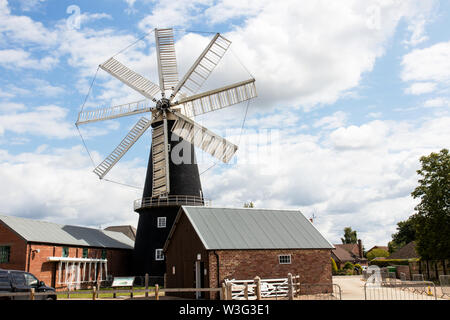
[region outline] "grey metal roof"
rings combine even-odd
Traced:
[[[305,216],[299,210],[286,210],[234,208],[218,208],[194,206],[183,206],[182,208],[207,250],[236,249],[330,249],[334,248]]]
[[[55,244],[79,246],[84,246],[108,248],[133,249],[135,243],[124,234],[120,232],[108,231],[84,227],[68,225],[61,225],[49,222],[35,220],[11,216],[0,215],[0,220],[11,229],[24,239],[29,242],[50,243]]]

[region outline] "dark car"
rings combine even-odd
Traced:
[[[32,274],[24,271],[12,270],[6,270],[0,269],[0,293],[18,293],[23,292],[29,293],[33,287],[36,293],[46,292],[46,295],[36,295],[35,298],[37,300],[56,300],[55,288],[50,287],[46,286],[44,282],[39,280]],[[31,295],[27,294],[28,295],[10,296],[0,296],[0,300],[29,300]]]

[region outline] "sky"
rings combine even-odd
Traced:
[[[117,145],[142,115],[83,125],[77,130],[75,123],[80,111],[141,100],[141,96],[97,67],[112,56],[157,84],[158,80],[153,28],[174,27],[177,62],[181,78],[217,31],[233,43],[200,91],[207,90],[252,78],[256,79],[258,98],[197,117],[196,121],[238,145],[239,149],[230,164],[224,164],[196,149],[204,195],[215,206],[240,207],[251,200],[257,208],[299,209],[308,218],[314,216],[314,224],[331,243],[339,243],[346,226],[356,230],[366,249],[374,245],[387,245],[399,222],[412,215],[418,200],[410,197],[419,180],[420,157],[450,146],[450,2],[434,0],[347,0],[283,1],[255,0],[102,0],[94,1],[30,0],[0,0],[0,214],[99,228],[125,224],[137,225],[138,215],[133,210],[133,201],[141,198],[151,141],[151,132],[146,132],[106,177],[110,181],[100,180],[92,171]]]

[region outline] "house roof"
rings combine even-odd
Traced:
[[[354,259],[349,252],[340,246],[334,244],[335,248],[332,252],[337,259],[342,262],[351,261],[355,260]]]
[[[407,244],[393,253],[387,258],[390,259],[405,259],[420,258],[419,254],[415,251],[416,243],[412,241]]]
[[[183,213],[188,219],[207,250],[242,249],[333,249],[333,247],[306,217],[299,210],[281,210],[246,208],[220,208],[193,206],[182,206],[163,249],[167,249],[178,221]]]
[[[111,231],[120,232],[128,236],[131,240],[135,241],[136,237],[136,228],[130,225],[125,225],[121,226],[111,226],[104,229],[104,230]]]
[[[61,225],[49,222],[35,220],[17,217],[0,215],[0,221],[2,222],[26,241],[31,242],[59,244],[64,245],[83,246],[107,248],[133,249],[135,243],[124,234],[120,232],[109,231],[77,226],[67,225]]]
[[[334,244],[335,247],[340,247],[345,250],[351,254],[356,255],[354,256],[359,256],[359,246],[360,245],[351,243],[349,244]]]

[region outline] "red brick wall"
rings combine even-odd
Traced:
[[[299,274],[301,283],[322,283],[327,284],[332,282],[332,277],[330,259],[330,250],[326,249],[320,250],[309,250],[305,249],[285,250],[280,249],[278,250],[222,250],[216,252],[219,257],[220,265],[219,284],[226,278],[243,280],[248,279],[254,279],[257,275],[261,278],[286,278],[288,273],[290,273],[295,276]],[[213,287],[217,287],[217,279],[216,258],[212,251],[209,253],[210,277],[210,282]],[[279,264],[278,256],[291,254],[291,264]]]
[[[9,228],[0,222],[0,246],[10,246],[10,263],[0,263],[0,268],[6,269],[25,270],[26,262],[26,241],[21,238],[14,232]]]

